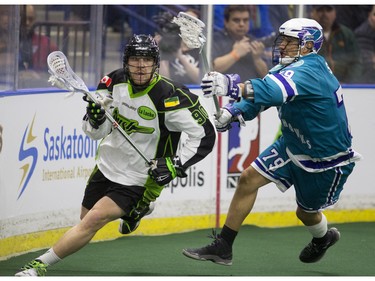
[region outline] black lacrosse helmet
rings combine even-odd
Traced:
[[[155,40],[151,35],[147,35],[143,34],[137,35],[135,33],[126,46],[124,51],[123,60],[123,66],[125,73],[125,75],[129,78],[131,82],[133,82],[131,78],[128,65],[129,57],[133,56],[137,56],[152,57],[154,60],[154,65],[151,77],[150,82],[155,73],[159,69],[160,63],[160,56],[159,49],[158,45]]]
[[[139,35],[133,35],[129,42],[126,46],[124,51],[123,62],[123,66],[125,69],[128,62],[130,56],[141,56],[154,57],[155,65],[158,69],[160,64],[160,59],[159,48],[154,38],[150,35],[141,34]]]

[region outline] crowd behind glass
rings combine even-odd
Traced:
[[[280,24],[291,18],[301,16],[316,19],[322,26],[325,33],[325,40],[320,54],[325,57],[331,68],[342,84],[375,84],[375,6],[367,5],[306,5],[240,5],[236,6],[222,5],[102,5],[93,6],[85,5],[0,5],[0,92],[16,92],[22,89],[49,87],[46,57],[51,51],[60,50],[67,54],[68,60],[74,62],[73,69],[84,78],[89,87],[95,87],[99,79],[110,70],[122,66],[122,53],[124,45],[133,33],[153,35],[158,42],[161,52],[160,74],[187,85],[198,85],[203,74],[201,59],[198,49],[190,49],[180,40],[178,27],[170,22],[179,11],[183,11],[206,22],[211,16],[213,21],[211,41],[206,44],[211,47],[210,54],[211,68],[223,73],[237,72],[243,80],[256,77],[263,77],[272,66],[271,50],[274,38]],[[238,33],[239,28],[243,34]]]

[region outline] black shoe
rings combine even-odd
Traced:
[[[299,258],[302,262],[307,263],[313,263],[319,261],[324,255],[328,248],[334,245],[340,238],[340,233],[336,228],[332,228],[328,230],[327,234],[328,236],[326,241],[321,243],[318,243],[314,242],[314,238],[301,252]]]
[[[140,220],[138,221],[126,221],[122,219],[120,219],[120,222],[118,231],[122,234],[128,234],[135,231],[138,227],[140,224]]]
[[[215,239],[211,244],[201,248],[191,249],[183,249],[183,254],[188,257],[194,259],[204,261],[211,261],[218,264],[222,265],[226,265],[228,266],[232,265],[232,247],[222,238],[213,231],[213,235],[208,237]]]
[[[138,227],[140,224],[140,219],[136,221],[134,220],[128,220],[120,219],[120,221],[118,231],[122,234],[128,234],[135,231]],[[153,211],[155,207],[155,203],[153,202],[151,202],[148,210],[144,216],[150,215]]]

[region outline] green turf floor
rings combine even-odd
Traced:
[[[181,254],[183,248],[204,246],[212,241],[208,237],[211,230],[202,230],[186,233],[161,236],[129,236],[106,242],[91,243],[80,251],[68,257],[59,263],[49,268],[47,275],[52,276],[375,276],[375,223],[352,223],[330,225],[337,227],[341,233],[341,239],[336,245],[330,248],[322,260],[314,264],[304,264],[299,261],[298,256],[301,250],[311,239],[305,227],[273,228],[261,228],[253,226],[243,226],[237,237],[233,250],[234,257],[232,266],[226,266],[218,265],[208,261],[198,261],[187,258]],[[44,250],[18,256],[0,262],[0,276],[12,276],[24,264],[44,252]]]

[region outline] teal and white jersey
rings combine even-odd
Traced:
[[[251,79],[254,89],[254,103],[250,105],[250,101],[242,100],[234,105],[243,112],[245,120],[249,120],[255,117],[262,107],[278,107],[282,128],[282,132],[290,159],[298,166],[309,172],[319,172],[359,160],[361,156],[352,149],[352,140],[344,103],[344,99],[341,86],[322,56],[312,53],[285,67],[277,66],[270,70],[269,74],[262,79]]]

